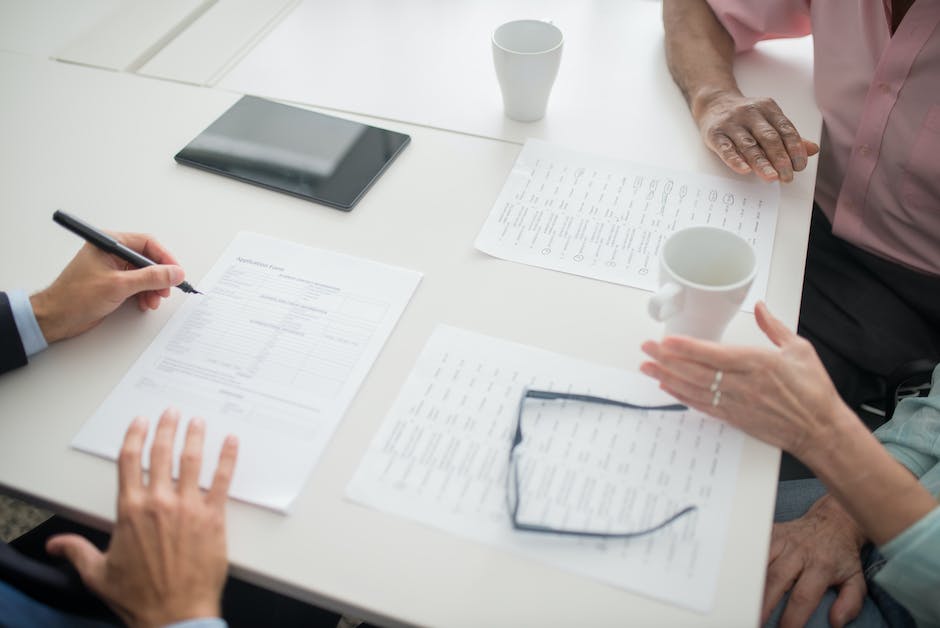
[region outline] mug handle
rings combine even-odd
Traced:
[[[680,285],[673,283],[667,283],[660,287],[659,291],[651,297],[648,303],[648,311],[651,317],[660,322],[664,321],[678,313],[682,309],[679,300],[682,290]]]

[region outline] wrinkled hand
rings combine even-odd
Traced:
[[[766,181],[778,180],[785,182],[792,181],[794,172],[803,170],[807,164],[807,158],[818,153],[819,147],[816,143],[802,138],[791,121],[785,116],[777,104],[771,99],[746,97],[738,93],[720,91],[698,100],[693,107],[693,115],[697,122],[706,145],[719,156],[726,165],[736,172],[742,174],[753,172]]]
[[[75,566],[87,587],[98,595],[131,627],[160,626],[190,618],[218,616],[221,592],[226,577],[225,504],[237,454],[237,440],[230,435],[224,443],[211,487],[205,496],[198,487],[205,427],[201,418],[190,421],[180,461],[179,482],[175,487],[172,478],[172,448],[179,418],[178,411],[168,410],[162,415],[153,441],[149,482],[145,484],[141,467],[141,453],[147,434],[147,421],[139,416],[129,427],[118,461],[119,472],[118,518],[107,552],[103,554],[83,537],[72,534],[53,537],[47,543],[48,553],[65,556]]]
[[[808,341],[796,335],[770,314],[762,302],[754,309],[758,325],[778,348],[737,347],[686,337],[667,337],[662,342],[647,341],[641,347],[654,361],[641,364],[641,372],[658,380],[661,388],[683,403],[732,424],[754,437],[788,451],[812,467],[814,448],[828,442],[827,435],[847,420],[857,420],[841,400],[817,355]],[[723,372],[720,388],[721,394],[718,405],[713,405],[714,396],[710,388],[719,369]]]
[[[77,335],[92,328],[130,297],[136,294],[139,310],[157,309],[161,299],[169,296],[171,287],[184,281],[184,272],[174,257],[155,240],[146,235],[127,233],[112,234],[120,242],[154,261],[157,265],[141,269],[132,268],[129,264],[86,243],[50,287],[32,296],[31,304],[46,341],[50,343]]]
[[[786,592],[792,590],[780,622],[783,628],[804,626],[829,587],[838,588],[838,595],[830,610],[829,621],[832,626],[840,628],[857,616],[861,609],[867,592],[860,556],[865,539],[856,523],[832,497],[825,495],[804,516],[790,522],[774,524],[761,622],[765,623]]]

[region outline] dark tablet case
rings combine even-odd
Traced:
[[[347,211],[355,205],[369,187],[410,141],[410,136],[250,96],[244,96],[174,157],[178,162]]]

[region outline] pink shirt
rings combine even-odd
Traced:
[[[815,199],[832,223],[835,235],[879,256],[931,275],[940,275],[940,0],[915,0],[892,38],[890,28],[891,0],[841,0],[708,0],[716,15],[734,39],[738,51],[747,50],[761,39],[814,35],[814,82],[816,99],[824,120]]]

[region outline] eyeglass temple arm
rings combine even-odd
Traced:
[[[557,392],[535,389],[527,389],[523,398],[531,398],[549,400],[563,400],[568,399],[576,401],[589,402],[634,409],[678,411],[687,410],[687,406],[680,404],[672,404],[648,406],[649,405],[639,405],[607,398],[588,395],[569,393]]]

